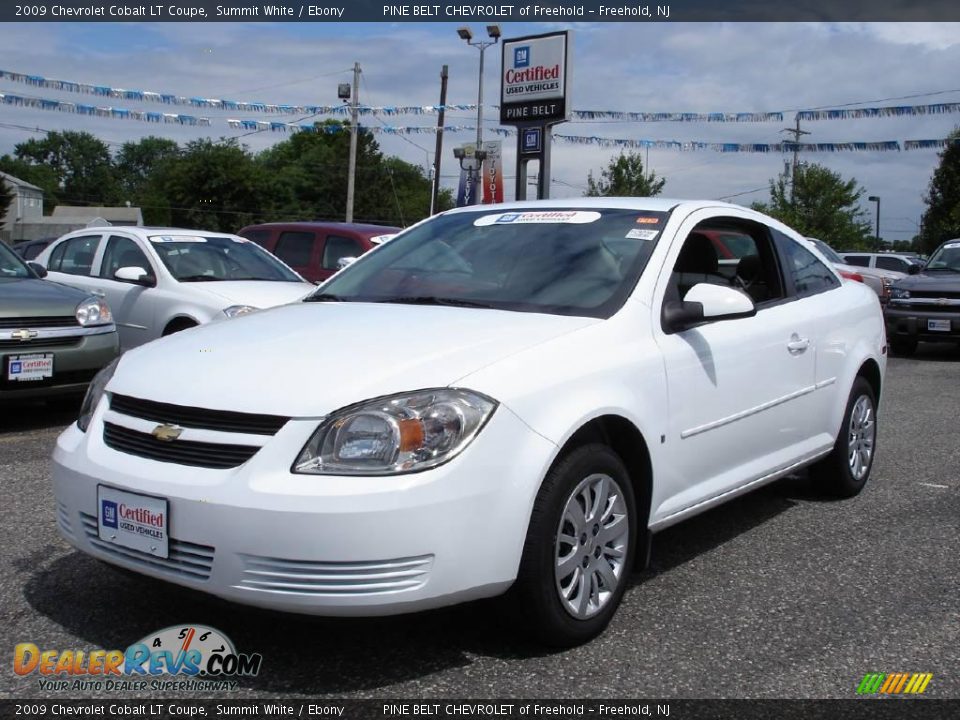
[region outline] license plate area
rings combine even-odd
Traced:
[[[53,377],[54,365],[54,353],[32,353],[32,354],[7,355],[4,364],[5,379],[10,382],[23,382],[42,381]]]
[[[162,558],[168,558],[169,550],[169,511],[167,499],[120,490],[104,485],[97,485],[98,535],[102,541]]]
[[[947,319],[927,319],[927,330],[933,332],[951,332],[951,320]]]

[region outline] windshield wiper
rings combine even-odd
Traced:
[[[179,277],[176,279],[181,282],[192,282],[215,281],[220,281],[224,279],[218,277],[207,275],[197,274],[199,275],[191,275]]]
[[[302,302],[342,302],[347,301],[346,298],[330,293],[315,293],[303,299]]]
[[[495,306],[487,302],[477,301],[466,299],[441,297],[437,296],[399,296],[397,297],[373,300],[373,302],[382,303],[412,304],[417,305],[433,305],[474,308],[491,309],[495,309]]]

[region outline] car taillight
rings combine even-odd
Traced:
[[[862,275],[858,273],[848,271],[840,270],[841,277],[863,283],[864,279]]]

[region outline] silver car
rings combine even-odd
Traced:
[[[845,278],[865,283],[877,293],[882,303],[886,303],[889,298],[891,286],[898,280],[905,278],[907,273],[871,267],[865,267],[848,264],[836,251],[825,242],[817,238],[807,237],[827,260],[831,262],[841,275]]]

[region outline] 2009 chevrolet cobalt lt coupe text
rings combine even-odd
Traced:
[[[102,372],[91,386],[77,423],[60,435],[53,460],[60,532],[78,549],[113,564],[240,602],[291,611],[329,615],[371,615],[407,612],[505,593],[543,642],[574,645],[600,634],[621,601],[630,569],[648,553],[649,534],[806,465],[825,490],[844,497],[859,493],[870,473],[876,446],[876,414],[885,366],[885,333],[878,297],[861,283],[845,283],[799,235],[765,215],[724,203],[602,198],[466,208],[442,214],[409,229],[339,273],[305,301],[181,333],[132,350]],[[740,259],[721,262],[709,234],[720,230],[742,236]]]

